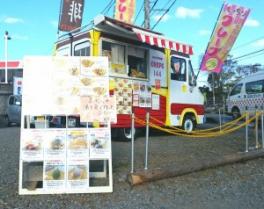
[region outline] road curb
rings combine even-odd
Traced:
[[[140,170],[132,174],[128,174],[128,182],[133,186],[143,184],[143,183],[155,181],[167,178],[175,177],[184,175],[204,170],[235,163],[243,162],[255,159],[264,157],[264,149],[260,150],[251,151],[247,153],[238,153],[230,155],[226,155],[221,158],[205,161],[197,163],[193,163],[192,165],[188,164],[180,165],[176,167],[169,167],[156,169]]]

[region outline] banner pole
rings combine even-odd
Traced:
[[[60,33],[59,27],[61,20],[62,10],[63,0],[60,0],[60,5],[59,18],[57,31],[57,35],[59,38],[59,31]]]

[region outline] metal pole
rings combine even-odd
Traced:
[[[247,111],[246,114],[246,148],[245,152],[248,152],[248,124],[249,116]]]
[[[135,117],[134,113],[132,113],[131,128],[132,130],[131,131],[132,135],[131,140],[131,173],[134,173],[134,125]]]
[[[219,109],[219,119],[220,131],[221,131],[222,120],[221,119],[221,109]]]
[[[258,113],[256,110],[256,116],[255,127],[256,141],[256,149],[260,148],[259,147],[258,133]]]
[[[263,114],[264,116],[264,112],[262,109],[261,120],[261,125],[262,139],[262,147],[264,150],[264,118]]]
[[[149,138],[149,112],[147,112],[146,117],[146,140],[145,155],[145,170],[149,169],[148,168],[148,154]]]
[[[214,73],[212,73],[212,79],[213,83],[212,87],[213,101],[213,105],[215,108],[215,101],[216,103],[215,96],[215,84],[214,77]]]
[[[7,85],[8,81],[8,68],[7,67],[8,61],[6,60],[8,60],[7,56],[8,58],[7,52],[8,54],[8,32],[6,31],[4,36],[5,42],[5,82]]]

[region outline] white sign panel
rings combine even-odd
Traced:
[[[104,57],[26,57],[24,61],[23,96],[21,134],[20,153],[19,194],[38,194],[73,193],[112,192],[113,188],[112,174],[111,139],[110,122],[116,121],[116,106],[115,97],[109,97],[108,59]],[[96,180],[90,181],[90,178],[100,178],[106,178],[106,184],[101,186],[91,185]],[[104,128],[96,128],[89,126],[88,122],[101,122]],[[38,126],[35,119],[41,117],[45,122],[46,126]],[[93,171],[94,167],[98,169],[103,162],[104,167],[102,171]],[[60,122],[59,126],[55,126],[56,117],[60,117]],[[71,122],[73,117],[79,117],[79,123],[75,122]],[[93,113],[92,117],[89,115]]]
[[[149,61],[150,71],[150,84],[158,89],[162,87],[167,87],[166,67],[165,56],[166,55],[162,52],[157,50],[154,50],[150,49],[150,57]]]

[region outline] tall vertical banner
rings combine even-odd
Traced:
[[[250,12],[250,9],[241,6],[228,4],[224,4],[219,16],[219,18],[216,24],[215,29],[212,35],[208,45],[207,49],[203,58],[201,66],[201,70],[205,71],[212,72],[220,73],[222,66],[238,35]]]
[[[59,25],[58,29],[61,31],[71,31],[80,28],[82,23],[82,19],[84,6],[84,0],[62,0],[61,11],[60,16]]]
[[[136,0],[116,0],[115,17],[115,19],[131,24],[133,21],[133,17],[135,12],[135,8]]]

